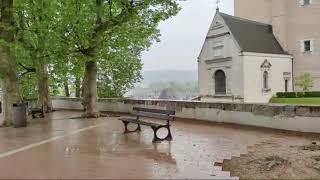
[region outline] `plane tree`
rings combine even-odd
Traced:
[[[80,97],[80,89],[82,89],[84,112],[84,117],[98,117],[99,113],[97,109],[97,86],[99,86],[99,93],[100,97],[121,96],[136,82],[141,78],[140,71],[142,67],[141,58],[141,52],[148,48],[153,42],[158,40],[160,34],[157,28],[159,23],[177,14],[179,6],[176,0],[60,0],[0,0],[0,77],[3,81],[5,122],[10,125],[13,117],[12,104],[21,101],[21,93],[36,95],[34,85],[37,85],[37,91],[39,102],[47,107],[48,111],[52,110],[49,85],[51,80],[54,84],[63,81],[64,87],[68,87],[68,82],[73,82],[76,88],[76,95]]]
[[[93,1],[83,0],[71,0],[67,1],[60,1],[61,5],[59,13],[62,18],[60,27],[62,27],[61,31],[64,32],[63,41],[69,44],[68,49],[78,54],[77,59],[84,62],[83,88],[83,104],[85,111],[83,117],[98,117],[99,113],[97,107],[97,75],[100,69],[102,74],[102,78],[111,78],[107,74],[104,68],[112,65],[112,54],[121,54],[123,59],[119,64],[124,63],[123,68],[127,63],[137,62],[136,60],[140,58],[140,53],[149,46],[154,39],[160,35],[157,29],[158,23],[177,14],[179,7],[177,0],[97,0]],[[138,61],[137,67],[141,66]],[[135,71],[133,74],[138,75]],[[130,56],[135,57],[130,59]]]
[[[49,113],[52,109],[49,86],[49,72],[48,72],[51,61],[58,57],[55,48],[56,46],[60,46],[61,44],[56,34],[55,28],[57,24],[57,13],[56,9],[59,7],[55,1],[49,0],[19,0],[15,7],[16,22],[17,26],[16,45],[22,50],[16,53],[16,55],[19,59],[18,64],[21,72],[20,75],[21,80],[24,80],[24,76],[29,77],[24,85],[23,89],[30,86],[35,81],[27,81],[30,77],[29,73],[34,73],[32,78],[36,80],[36,84],[39,104],[43,105]]]
[[[0,3],[0,77],[3,82],[3,86],[4,95],[3,93],[4,104],[3,102],[4,110],[4,119],[5,117],[4,125],[10,125],[13,121],[13,103],[18,101],[19,97],[17,89],[18,89],[18,77],[17,72],[15,66],[16,62],[15,55],[15,33],[16,29],[14,17],[14,5],[13,0],[2,0]]]

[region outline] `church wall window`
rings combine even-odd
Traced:
[[[217,70],[214,75],[215,87],[215,94],[220,95],[225,95],[226,93],[226,77],[225,72],[221,70]]]
[[[310,39],[305,39],[307,40],[302,40],[301,43],[301,52],[305,53],[312,52],[314,48],[314,40]]]
[[[270,76],[270,72],[271,72],[270,70],[272,66],[270,62],[266,59],[265,60],[261,65],[260,68],[261,66],[262,76],[262,91],[265,92],[270,92],[271,90],[269,82]]]
[[[263,76],[263,88],[266,89],[264,90],[269,89],[269,83],[268,85],[269,81],[268,83],[269,79],[269,75],[267,71],[264,71]]]

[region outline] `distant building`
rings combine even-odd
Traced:
[[[210,101],[227,101],[250,102],[268,102],[271,97],[277,92],[289,91],[293,91],[292,64],[292,56],[284,50],[274,35],[272,26],[268,24],[249,20],[225,14],[217,11],[209,30],[198,60],[199,79],[199,83],[201,100]]]
[[[320,15],[320,0],[235,0],[235,16],[244,18],[273,25],[273,31],[276,38],[284,49],[286,51],[293,56],[293,64],[294,72],[293,70],[294,77],[297,77],[304,73],[310,73],[315,80],[315,82],[313,90],[320,90]],[[256,37],[261,39],[264,37]]]

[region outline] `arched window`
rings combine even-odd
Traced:
[[[224,71],[220,70],[219,70],[215,72],[215,77],[214,75],[215,83],[215,94],[222,94],[222,95],[226,94],[226,77]]]
[[[263,76],[263,87],[264,89],[268,89],[269,88],[268,81],[268,76],[269,76],[267,71],[264,71]]]

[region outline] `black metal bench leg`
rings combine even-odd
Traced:
[[[172,141],[173,137],[172,139],[171,129],[170,131],[170,126],[167,127],[168,133],[168,134],[166,138],[165,139],[165,140],[170,141]]]
[[[162,126],[158,127],[150,127],[153,129],[154,133],[154,137],[152,142],[154,143],[164,141],[164,140],[168,141],[172,141],[173,137],[172,139],[171,129],[170,131],[170,126]],[[168,133],[168,134],[166,138],[162,139],[157,136],[157,131],[160,129],[165,127],[166,129],[167,127]]]
[[[141,127],[139,123],[136,131],[140,132],[141,131]]]
[[[125,127],[124,135],[125,134],[131,132],[129,131],[127,126],[129,123],[130,122],[122,121],[124,123]]]
[[[140,132],[141,131],[141,127],[139,123],[138,126],[136,130],[132,131],[129,130],[128,127],[129,122],[125,121],[121,121],[123,122],[125,126],[125,130],[124,134],[132,133],[136,132]]]
[[[162,141],[159,137],[158,139],[157,132],[159,129],[159,127],[155,127],[151,126],[152,130],[153,128],[154,133],[154,137],[152,142],[155,143],[161,141]]]

